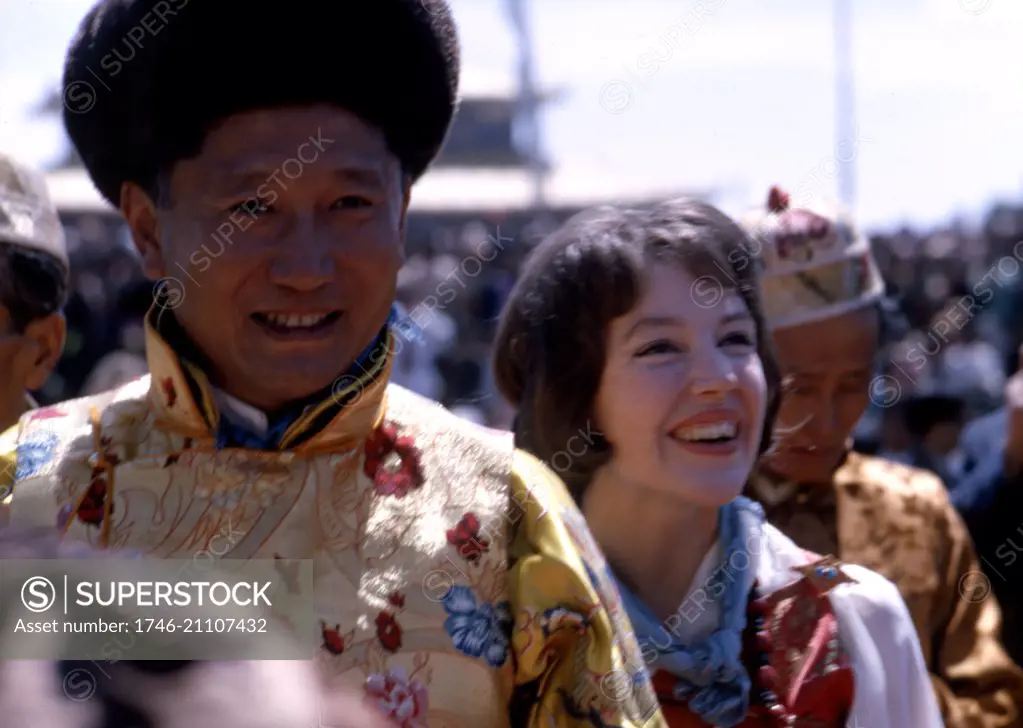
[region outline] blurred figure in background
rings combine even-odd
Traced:
[[[82,395],[90,395],[109,390],[143,376],[149,372],[145,356],[145,341],[144,318],[153,304],[153,286],[147,282],[134,282],[126,286],[117,303],[117,316],[115,320],[119,347],[107,354],[96,364],[82,388]]]
[[[1006,450],[1006,454],[1023,464],[1023,442],[1014,442],[1012,447],[1007,448],[1010,431],[1009,420],[1011,409],[1007,395],[1011,387],[1017,386],[1007,379],[1003,394],[1005,404],[990,412],[970,422],[965,426],[961,436],[961,447],[969,458],[977,463],[992,453]],[[1023,375],[1019,373],[1023,366],[1023,343],[1017,349],[1010,367],[1013,380],[1018,381]],[[1020,430],[1019,434],[1023,436],[1023,428],[1015,428]]]
[[[881,458],[906,465],[911,465],[913,458],[914,440],[905,424],[905,415],[903,403],[897,403],[892,406],[882,410],[879,428],[879,435],[874,447],[870,450],[857,448],[857,451],[875,455]]]
[[[0,432],[6,431],[27,411],[37,406],[29,393],[42,388],[61,356],[65,342],[66,328],[61,309],[67,298],[69,267],[64,232],[41,174],[7,156],[0,155]]]
[[[454,320],[446,312],[436,293],[440,283],[428,262],[420,256],[412,256],[399,271],[397,302],[403,308],[400,320],[407,330],[395,352],[392,381],[422,396],[438,401],[443,399],[445,392],[445,382],[438,368],[438,361],[456,342],[458,331]]]
[[[69,646],[55,642],[53,661],[10,660],[14,647],[7,645],[4,638],[19,617],[32,618],[15,598],[0,601],[0,711],[4,728],[295,728],[310,726],[329,726],[333,728],[387,728],[392,725],[358,696],[344,693],[324,694],[310,662],[284,660],[212,662],[158,661],[59,661]],[[17,529],[0,527],[0,559],[117,559],[126,557],[116,552],[91,552],[81,545],[60,540],[59,531],[47,529]],[[243,633],[220,633],[217,637],[227,654],[245,655],[252,637]],[[0,594],[17,593],[23,585],[0,571]],[[56,579],[65,572],[42,565],[40,571]],[[165,576],[172,581],[180,577],[173,566]],[[150,563],[145,568],[159,574],[160,563]]]
[[[875,357],[885,337],[884,284],[868,245],[847,218],[830,210],[790,209],[788,196],[775,187],[769,197],[767,214],[758,213],[746,223],[761,243],[764,274],[764,301],[786,383],[776,429],[777,441],[750,482],[750,493],[766,507],[768,520],[802,547],[878,571],[898,586],[915,624],[946,724],[949,728],[1019,726],[1023,701],[1023,676],[998,644],[1001,614],[995,599],[973,600],[962,596],[970,578],[980,576],[980,565],[967,531],[948,499],[944,485],[931,473],[850,451],[850,435],[871,399],[888,408],[898,402],[901,392],[892,378],[875,377]]]
[[[976,544],[990,588],[997,597],[1004,611],[1003,638],[1006,648],[1018,663],[1023,662],[1023,576],[1018,572],[1020,557],[1023,552],[1023,363],[1008,380],[1005,387],[1004,406],[987,417],[979,419],[961,436],[960,447],[976,462],[972,469],[958,480],[951,492],[952,502],[959,510]]]
[[[912,440],[908,461],[899,460],[907,465],[935,473],[948,488],[952,488],[973,464],[958,444],[965,420],[965,403],[960,397],[932,395],[912,397],[904,404],[903,413],[906,428]]]
[[[973,325],[973,320],[964,314],[960,299],[949,302],[944,315],[946,321],[951,320],[955,322],[950,331],[947,344],[942,353],[942,378],[937,387],[941,393],[960,397],[966,400],[979,402],[988,407],[1000,398],[1006,381],[1003,365],[1003,357],[993,344],[979,338],[979,325]]]

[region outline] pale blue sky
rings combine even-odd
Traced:
[[[1020,154],[1023,111],[1023,3],[1019,0],[853,0],[859,143],[836,151],[829,0],[530,0],[539,73],[544,84],[565,89],[564,98],[545,115],[545,145],[556,164],[579,175],[595,174],[667,188],[725,187],[724,205],[734,211],[761,200],[768,185],[776,182],[820,196],[836,195],[833,157],[856,160],[859,217],[869,226],[940,222],[954,214],[977,215],[996,199],[1017,200],[1023,197],[1023,158]],[[26,110],[48,85],[57,85],[65,46],[91,0],[25,0],[0,4],[0,148],[41,164],[53,158],[63,144],[59,129],[26,119]],[[512,77],[516,49],[500,0],[453,0],[463,39],[466,65],[474,76]]]

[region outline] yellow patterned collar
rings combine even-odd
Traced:
[[[379,343],[380,353],[358,377],[342,376],[323,401],[313,403],[290,425],[282,438],[278,449],[299,452],[345,450],[361,442],[383,417],[386,389],[392,367],[393,335],[389,330]],[[213,388],[203,371],[181,353],[175,350],[161,332],[158,318],[169,314],[155,303],[145,318],[146,355],[151,376],[149,397],[160,426],[178,432],[201,446],[214,446],[221,415],[216,407]]]

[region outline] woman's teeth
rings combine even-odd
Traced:
[[[736,423],[727,422],[696,425],[677,429],[672,432],[672,436],[677,439],[690,442],[718,441],[734,439],[737,435],[738,427]]]

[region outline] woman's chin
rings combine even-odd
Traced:
[[[691,505],[701,507],[720,507],[730,502],[741,494],[745,486],[746,478],[739,480],[732,478],[712,477],[696,480],[690,475],[684,480],[676,480],[674,485],[670,486],[669,491],[672,496]]]
[[[722,505],[734,499],[743,492],[754,463],[754,457],[738,454],[719,463],[698,462],[693,458],[681,458],[672,463],[669,482],[675,483],[673,489],[679,496],[692,501],[694,505],[707,506]]]

